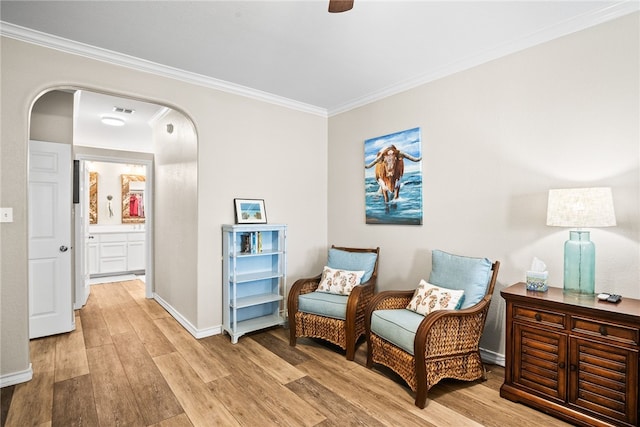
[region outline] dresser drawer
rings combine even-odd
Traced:
[[[556,328],[564,329],[566,325],[566,314],[551,311],[538,309],[531,307],[514,305],[513,310],[513,316],[514,320],[526,321],[535,324],[549,326]]]
[[[638,328],[627,327],[622,325],[611,324],[603,321],[573,316],[571,322],[571,328],[572,332],[605,338],[634,345],[640,345],[640,332]]]

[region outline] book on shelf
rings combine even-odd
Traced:
[[[253,254],[262,252],[262,232],[249,232],[241,234],[240,240],[241,248],[240,252],[244,254]]]

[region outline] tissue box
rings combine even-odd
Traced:
[[[548,291],[547,278],[549,273],[547,272],[526,271],[526,286],[527,290],[542,292]]]

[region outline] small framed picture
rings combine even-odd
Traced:
[[[267,223],[265,204],[263,199],[242,199],[236,198],[234,201],[235,208],[236,224],[250,224]]]

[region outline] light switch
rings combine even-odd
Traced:
[[[13,222],[13,208],[0,208],[0,222]]]

